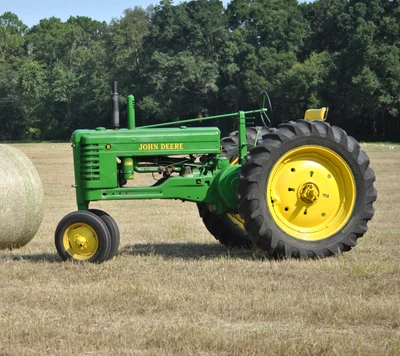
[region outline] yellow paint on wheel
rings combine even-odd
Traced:
[[[238,214],[236,214],[226,213],[226,216],[239,228],[244,231],[245,231],[244,224],[244,219]]]
[[[307,241],[316,241],[328,238],[342,229],[350,219],[355,205],[356,197],[356,190],[355,181],[350,168],[340,155],[328,148],[314,145],[308,145],[296,148],[283,155],[275,164],[268,179],[266,195],[267,205],[274,220],[281,229],[289,235],[297,239]]]
[[[94,256],[98,249],[98,238],[96,233],[90,225],[83,223],[75,223],[68,227],[64,233],[63,238],[63,243],[64,247],[67,252],[73,259],[80,260],[87,260]]]
[[[226,216],[239,228],[244,231],[245,231],[244,224],[245,221],[244,220],[239,214],[235,214],[227,213]],[[237,157],[229,164],[231,165],[235,165],[239,164],[239,158]]]

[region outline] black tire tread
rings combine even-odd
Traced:
[[[198,208],[200,216],[202,219],[204,224],[207,229],[215,238],[218,241],[222,244],[228,247],[232,247],[248,249],[252,247],[252,240],[249,236],[245,230],[242,230],[238,227],[225,215],[218,215],[211,213],[205,204],[198,204]]]
[[[229,136],[222,138],[221,141],[222,152],[221,156],[226,157],[231,161],[238,157],[239,153],[238,149],[239,139],[239,131],[235,131],[231,133],[230,132]],[[256,146],[260,141],[263,135],[269,132],[269,129],[261,126],[254,127],[246,127],[246,137],[249,148]]]
[[[228,247],[235,247],[249,249],[252,245],[252,240],[246,231],[241,229],[237,226],[224,214],[218,215],[211,213],[206,204],[198,204],[199,213],[207,230],[222,244]],[[222,157],[227,157],[231,163],[238,156],[239,152],[238,150],[239,136],[239,131],[234,131],[227,137],[221,138]],[[259,126],[255,127],[246,127],[246,137],[249,147],[253,147],[259,143],[263,135],[270,131],[264,127]]]
[[[117,253],[119,248],[120,242],[120,234],[118,226],[114,219],[107,213],[102,210],[96,209],[89,209],[89,212],[91,212],[101,218],[106,225],[110,233],[110,251],[108,255],[105,260],[109,260],[113,258]]]
[[[264,135],[259,145],[251,150],[247,157],[247,162],[241,167],[240,182],[238,186],[237,193],[240,202],[238,210],[240,214],[245,220],[245,228],[254,239],[255,244],[272,256],[279,257],[322,258],[349,250],[356,245],[357,239],[364,235],[367,230],[367,223],[374,215],[373,203],[377,197],[377,192],[373,184],[375,180],[375,174],[369,166],[370,162],[366,153],[361,150],[357,141],[353,138],[348,136],[344,130],[324,122],[301,120],[279,125],[274,132]],[[340,242],[327,242],[316,244],[304,244],[304,246],[292,245],[279,234],[273,232],[268,228],[266,219],[263,212],[259,187],[262,183],[261,176],[263,169],[271,155],[278,150],[283,148],[287,143],[295,139],[301,143],[306,142],[308,137],[322,138],[337,145],[351,156],[361,172],[363,179],[365,195],[361,211],[353,213],[353,216],[357,215],[357,223],[349,225],[352,226]]]
[[[77,211],[67,214],[58,224],[56,229],[54,238],[56,250],[63,261],[70,260],[78,262],[83,262],[80,260],[76,260],[68,254],[63,245],[63,236],[66,229],[71,225],[75,223],[82,222],[91,226],[92,228],[96,225],[96,232],[99,237],[99,244],[98,251],[89,259],[85,262],[95,262],[100,263],[105,261],[110,252],[111,244],[111,239],[109,230],[103,220],[91,212],[81,210],[83,211]]]

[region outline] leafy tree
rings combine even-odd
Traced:
[[[397,3],[379,0],[372,1],[349,1],[347,21],[343,21],[342,25],[349,35],[348,45],[342,53],[342,68],[345,81],[342,85],[347,95],[341,98],[345,106],[344,113],[347,117],[351,117],[359,121],[359,130],[365,134],[371,133],[380,137],[388,136],[393,139],[399,138],[391,128],[399,128],[398,115],[400,107],[400,93],[399,89],[400,71],[400,10]]]
[[[47,110],[46,100],[49,95],[48,74],[41,64],[35,61],[27,60],[23,64],[19,70],[19,81],[18,85],[19,97],[22,103],[22,109],[26,118],[25,123],[24,131],[21,133],[23,138],[40,139],[42,136],[43,126],[50,124],[47,120],[43,120],[43,116]],[[47,115],[44,117],[47,119]]]
[[[297,55],[301,47],[307,31],[307,25],[298,7],[297,1],[287,0],[282,1],[272,0],[234,0],[228,5],[227,12],[229,17],[230,37],[225,47],[224,60],[221,69],[224,80],[224,98],[233,98],[234,109],[253,107],[257,104],[257,94],[262,89],[266,89],[272,93],[273,102],[278,103],[277,116],[280,116],[279,101],[274,99],[281,97],[281,81],[284,74],[288,72],[297,61]]]
[[[110,83],[113,81],[118,81],[118,91],[121,95],[121,102],[127,94],[134,94],[137,102],[141,100],[147,84],[145,79],[146,57],[144,51],[144,42],[150,31],[153,7],[149,6],[146,10],[137,6],[133,9],[126,9],[123,16],[118,19],[113,19],[107,28],[104,35],[107,57],[105,62],[108,75],[110,79],[107,84],[111,87]],[[124,120],[125,102],[122,102],[120,111],[121,115],[121,125],[124,125]],[[109,117],[111,117],[111,107],[107,102],[106,106],[109,113]],[[140,118],[140,112],[137,112],[137,118]]]
[[[300,57],[303,60],[313,53],[317,53],[325,51],[332,53],[340,52],[348,38],[343,36],[341,25],[341,19],[346,16],[346,11],[348,3],[348,0],[319,0],[306,4],[307,3],[300,4],[300,9],[308,23],[309,29],[301,50]]]
[[[23,55],[23,36],[27,29],[27,26],[20,20],[19,20],[18,16],[10,12],[5,12],[0,18],[0,62],[11,61],[20,56]]]
[[[290,120],[295,120],[302,119],[307,108],[317,108],[330,105],[326,100],[326,98],[331,87],[330,79],[332,72],[336,70],[334,57],[326,51],[319,53],[313,53],[307,60],[302,63],[297,63],[286,73],[282,75],[281,88],[282,96],[278,101],[282,106],[281,112],[283,117]]]
[[[113,75],[120,83],[122,87],[135,86],[140,79],[143,62],[143,44],[146,37],[149,33],[151,24],[150,20],[152,9],[152,6],[146,10],[137,6],[133,9],[125,9],[124,16],[119,19],[113,19],[105,32],[105,40],[108,56],[107,60],[108,68]]]
[[[85,17],[72,17],[65,22],[55,18],[44,19],[30,29],[13,13],[7,12],[0,16],[0,136],[1,140],[34,139],[67,139],[75,128],[109,126],[111,82],[117,79],[122,102],[127,93],[136,95],[137,118],[144,124],[253,108],[258,105],[257,95],[260,89],[269,90],[274,106],[274,124],[303,117],[304,110],[312,106],[330,106],[329,121],[342,127],[356,137],[399,140],[400,124],[400,11],[398,0],[319,0],[300,4],[295,0],[232,0],[225,10],[220,0],[194,0],[173,5],[172,0],[163,0],[155,7],[127,9],[119,19],[114,19],[108,24]]]
[[[371,138],[380,136],[398,140],[400,138],[395,133],[399,127],[398,117],[399,103],[400,37],[400,12],[397,1],[372,0],[373,1],[357,0],[346,1],[338,0],[320,0],[307,5],[301,5],[304,16],[309,20],[312,31],[306,42],[309,46],[303,49],[303,56],[307,57],[313,51],[319,52],[328,51],[335,59],[335,70],[332,70],[329,79],[331,86],[325,93],[325,102],[329,102],[333,109],[329,120],[347,129],[352,134]]]
[[[5,140],[12,140],[21,138],[25,125],[25,117],[21,101],[16,90],[16,86],[18,81],[18,70],[24,60],[24,41],[23,37],[28,27],[14,14],[10,12],[5,12],[0,18],[0,128],[0,139]]]
[[[21,95],[27,99],[37,99],[37,96],[29,94],[39,92],[46,94],[38,102],[42,105],[40,110],[38,106],[28,106],[27,110],[35,117],[40,117],[40,127],[35,127],[33,131],[38,132],[41,138],[50,139],[68,138],[73,130],[82,126],[91,127],[99,126],[105,118],[103,116],[103,110],[98,100],[100,93],[107,93],[105,86],[108,80],[105,69],[105,52],[103,42],[103,35],[106,24],[84,17],[71,17],[65,24],[58,19],[52,18],[40,21],[39,25],[33,27],[25,36],[27,45],[30,49],[30,59],[35,62],[22,70],[29,70],[27,74],[36,76],[40,67],[40,78],[44,78],[42,87],[42,81],[33,79],[31,84],[22,77],[20,89]],[[27,91],[26,86],[38,87]],[[23,76],[28,75],[22,71]]]
[[[144,46],[146,54],[146,80],[147,86],[144,98],[138,103],[145,119],[165,120],[178,119],[209,114],[217,111],[218,84],[221,52],[228,35],[228,31],[221,1],[217,0],[200,0],[192,1],[173,6],[171,1],[167,0],[161,2],[154,10],[151,21],[152,25],[150,33],[147,37]]]
[[[13,140],[20,139],[24,130],[25,119],[23,111],[21,107],[21,102],[16,92],[16,84],[18,80],[18,73],[10,63],[0,63],[0,140]]]

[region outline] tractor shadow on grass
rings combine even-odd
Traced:
[[[173,259],[194,260],[238,259],[245,260],[258,260],[269,259],[257,249],[229,248],[219,244],[195,243],[148,243],[146,244],[139,244],[127,245],[120,248],[117,256],[129,255],[132,256],[159,256],[167,260]],[[9,261],[22,261],[38,263],[42,262],[53,263],[61,263],[63,262],[57,253],[46,253],[32,254],[16,253],[10,251],[7,253],[0,253],[0,262]]]
[[[160,256],[165,259],[203,260],[221,259],[243,259],[250,260],[263,258],[257,254],[252,250],[237,248],[228,248],[224,246],[216,244],[188,243],[149,243],[147,244],[142,244],[126,245],[119,250],[118,255],[150,256]]]
[[[18,261],[39,262],[56,263],[60,263],[62,262],[60,257],[56,253],[52,253],[30,254],[14,254],[11,252],[10,254],[2,255],[0,255],[0,261],[7,261],[5,260],[14,261]]]

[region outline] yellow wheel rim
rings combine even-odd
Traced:
[[[349,220],[354,208],[356,197],[356,189],[354,177],[347,163],[335,152],[325,147],[309,145],[293,149],[280,158],[273,168],[268,180],[266,196],[269,209],[276,224],[285,232],[292,237],[306,241],[316,241],[326,239],[341,230]]]
[[[73,259],[80,260],[87,260],[91,258],[97,252],[98,248],[98,238],[96,233],[90,225],[83,223],[75,223],[68,227],[64,233],[63,238],[63,244],[66,251]]]
[[[234,224],[239,228],[244,231],[245,231],[244,224],[244,219],[238,214],[225,213],[227,214],[226,215],[230,221]]]

